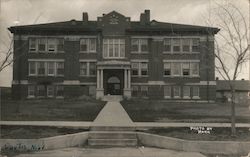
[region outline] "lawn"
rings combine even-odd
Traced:
[[[51,137],[61,135],[63,135],[77,133],[81,132],[88,131],[87,129],[66,128],[49,127],[45,126],[1,126],[1,134],[0,138],[5,139],[35,139],[40,138]],[[47,131],[44,131],[45,130]]]
[[[250,141],[250,132],[249,128],[237,128],[237,132],[235,137],[232,137],[231,134],[231,128],[213,128],[208,132],[210,133],[198,133],[198,131],[193,129],[192,130],[188,127],[180,127],[176,128],[170,127],[172,128],[161,128],[145,130],[142,132],[145,132],[159,135],[164,136],[177,138],[189,140],[193,140],[212,141]],[[207,128],[203,129],[206,130]]]
[[[205,103],[183,102],[179,103],[175,102],[169,102],[162,100],[155,100],[134,99],[130,100],[125,100],[121,102],[121,103],[133,121],[138,122],[230,122],[230,105],[225,103]],[[248,105],[236,105],[236,122],[246,123],[250,123],[250,111]]]
[[[6,100],[2,100],[1,105],[1,120],[10,120],[31,121],[93,121],[104,106],[105,102],[100,101],[96,100],[81,100],[75,99],[71,100],[47,99],[42,99],[38,100],[24,100],[20,101]]]

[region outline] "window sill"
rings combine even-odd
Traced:
[[[64,77],[64,75],[27,75],[30,77]]]
[[[66,52],[64,51],[30,51],[27,53],[34,54],[61,54]]]
[[[171,78],[178,78],[176,77],[181,78],[199,78],[201,76],[176,76],[168,75],[170,76],[165,75],[162,77]]]
[[[61,96],[56,96],[56,99],[63,99],[65,97]]]
[[[132,75],[132,77],[143,78],[145,78],[149,76],[147,75]]]
[[[181,97],[179,96],[175,96],[172,98],[177,99],[181,99]]]
[[[168,54],[172,55],[179,54],[199,54],[201,52],[174,52],[170,51],[172,52],[164,51],[163,54]]]
[[[27,96],[27,99],[34,99],[36,97],[34,96]]]
[[[132,51],[129,53],[134,54],[148,54],[150,52],[146,51]]]
[[[191,97],[189,96],[183,96],[183,99],[191,99]]]
[[[97,52],[96,51],[90,52],[92,51],[79,51],[79,53],[84,54],[96,54]]]
[[[200,97],[198,96],[193,96],[192,99],[200,99]]]
[[[125,59],[125,57],[103,57],[103,59]]]
[[[79,77],[96,77],[96,75],[79,75]]]
[[[169,96],[164,96],[165,99],[171,99],[171,97]]]

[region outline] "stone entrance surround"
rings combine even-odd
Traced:
[[[111,61],[101,61],[97,63],[97,82],[96,95],[96,99],[102,99],[104,96],[104,70],[108,69],[110,70],[114,69],[113,70],[117,69],[125,71],[124,72],[124,74],[123,97],[128,98],[128,99],[131,98],[131,71],[130,62],[126,61],[119,61],[113,60]]]

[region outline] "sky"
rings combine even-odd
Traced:
[[[213,5],[213,0],[0,0],[1,4],[0,9],[0,50],[6,50],[10,41],[9,33],[7,28],[11,26],[18,25],[36,24],[52,22],[67,21],[72,19],[81,20],[82,16],[82,12],[88,12],[89,18],[91,20],[96,20],[97,16],[102,16],[103,13],[108,13],[114,10],[134,20],[139,20],[140,14],[146,9],[150,9],[151,15],[151,20],[154,19],[158,21],[198,25],[205,25],[204,18],[207,14],[207,9]],[[11,86],[12,76],[12,65],[0,73],[0,86]],[[248,16],[249,7],[248,0],[236,0],[236,5]],[[249,79],[249,69],[247,63],[243,68],[240,78]],[[216,0],[221,1],[223,0]]]

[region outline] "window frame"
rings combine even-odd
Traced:
[[[147,54],[149,51],[149,43],[148,38],[131,38],[131,43],[130,41],[131,47],[131,51],[130,49],[131,54]],[[136,41],[137,44],[135,45],[137,45],[138,49],[137,51],[133,50],[132,46],[136,44],[134,44],[133,45],[133,41]],[[141,50],[143,49],[142,46],[145,45],[146,45],[147,49],[146,47],[147,50],[145,51]],[[146,44],[143,44],[143,41],[146,41]]]
[[[97,38],[95,37],[85,37],[87,38],[82,38],[80,39],[79,52],[82,53],[97,53]],[[81,45],[84,45],[82,43],[85,39],[86,43],[86,51],[84,51],[81,49]],[[94,50],[91,49],[91,45],[92,43],[91,42],[92,40],[95,41],[94,44]]]
[[[28,65],[29,76],[37,76],[37,65],[36,61],[30,61],[29,60]],[[31,73],[31,63],[34,63],[35,68],[34,66],[35,73]]]
[[[131,71],[132,71],[131,74],[132,77],[148,77],[149,75],[148,60],[131,60]],[[144,70],[147,71],[147,75],[142,75],[142,71]],[[138,72],[138,75],[134,75],[133,72],[135,70],[139,71]],[[133,68],[132,64],[133,66],[133,64],[137,64],[138,66],[138,68]],[[147,68],[143,68],[142,65],[142,64],[146,64],[147,66]]]
[[[36,89],[35,85],[28,85],[27,98],[35,98],[36,94]],[[31,90],[32,92],[31,87],[33,87],[33,94],[30,94]]]
[[[200,99],[200,87],[198,86],[193,86],[192,89],[192,99]],[[197,89],[197,95],[194,95],[194,89]]]
[[[54,86],[53,85],[49,85],[47,86],[47,90],[46,94],[48,98],[53,98],[54,96]],[[49,94],[49,91],[50,93],[52,91],[52,95]],[[52,90],[50,91],[50,87]]]
[[[181,87],[179,86],[173,86],[173,98],[178,99],[182,98],[181,97]],[[178,95],[174,95],[177,93],[175,93],[175,89],[177,89],[178,87]]]
[[[103,44],[102,50],[103,48],[102,54],[103,52],[102,57],[105,59],[123,59],[125,58],[126,48],[126,44],[125,46],[126,41],[125,38],[105,38],[104,37],[103,42],[102,46]],[[115,55],[115,45],[118,45],[118,56]],[[113,51],[110,51],[111,50]],[[111,54],[113,55],[110,55]]]
[[[189,86],[183,86],[183,98],[186,99],[190,99],[191,97],[191,87]],[[185,93],[186,89],[188,92],[188,94]]]
[[[164,90],[164,98],[169,99],[172,97],[172,89],[171,86],[167,85],[163,87],[164,88],[163,90]],[[166,95],[167,92],[169,92],[169,95]],[[167,91],[167,90],[169,90]]]
[[[80,69],[79,74],[80,77],[96,77],[97,73],[97,70],[96,65],[97,61],[95,60],[79,60]],[[81,64],[86,64],[86,74],[85,75],[81,74]],[[95,74],[94,75],[90,74],[91,66],[89,65],[94,64],[95,64]]]

